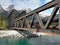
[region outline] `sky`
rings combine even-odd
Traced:
[[[24,9],[29,9],[29,7],[32,11],[33,10],[47,3],[48,2],[52,1],[50,0],[0,0],[0,3],[5,10],[9,5],[13,4],[15,8],[15,9],[19,10]],[[45,13],[49,14],[49,11],[50,13],[52,9],[50,9],[44,12]],[[42,13],[43,13],[43,12],[42,11]]]

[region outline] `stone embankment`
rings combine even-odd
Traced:
[[[6,38],[4,37],[15,38],[23,38],[25,37],[16,31],[14,30],[1,30],[0,33],[0,38]]]

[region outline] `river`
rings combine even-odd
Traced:
[[[50,35],[44,35],[40,37],[30,38],[19,39],[13,38],[0,38],[0,45],[60,45],[60,36]]]

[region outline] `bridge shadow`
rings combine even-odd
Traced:
[[[26,38],[34,38],[39,36],[35,34],[34,35],[31,31],[23,30],[15,30],[17,31],[21,34]]]

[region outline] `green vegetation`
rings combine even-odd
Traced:
[[[6,18],[1,15],[0,16],[0,29],[7,29],[8,26],[8,22]]]

